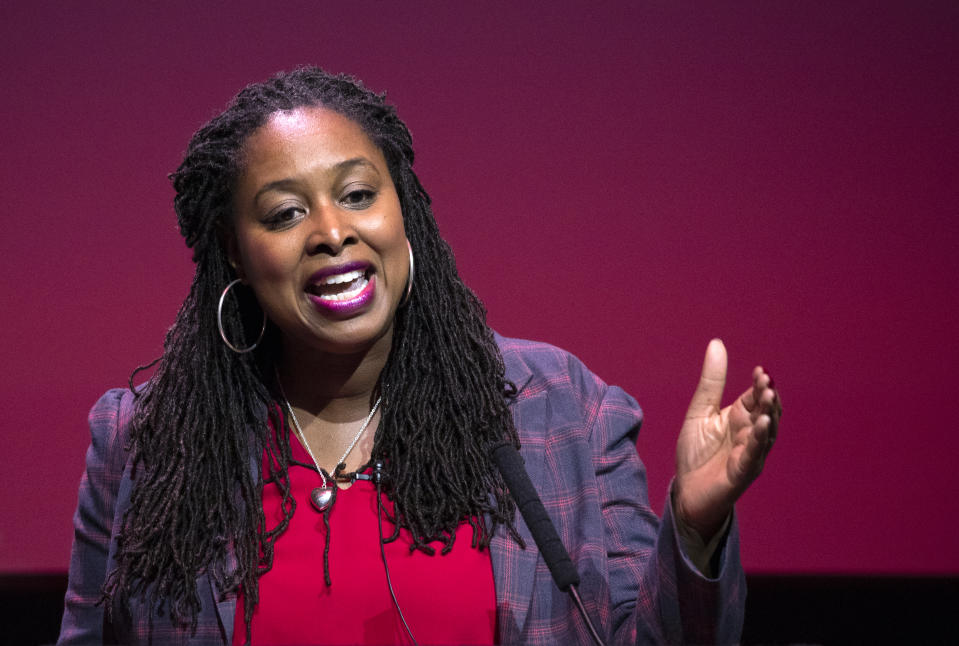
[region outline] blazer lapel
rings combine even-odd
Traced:
[[[225,637],[225,644],[232,643],[237,605],[237,594],[231,591],[223,594],[219,591],[212,576],[205,575],[213,598],[218,622]],[[228,547],[225,568],[225,572],[233,572],[237,566],[236,554],[231,543]],[[261,459],[251,458],[250,463],[250,474],[255,482],[258,474],[258,470],[262,468]],[[234,505],[242,505],[242,501],[238,493],[235,497]]]
[[[228,644],[232,643],[237,602],[236,594],[232,593],[221,595],[212,576],[204,575],[209,585],[210,591],[215,602],[215,608],[218,620],[222,633],[225,637],[225,643]],[[235,568],[235,557],[231,549],[230,556]]]
[[[525,550],[511,537],[502,525],[491,540],[490,549],[497,600],[497,623],[501,642],[507,644],[519,641],[527,620],[539,557],[539,551],[525,522],[517,511],[515,522],[516,529],[526,545]],[[542,446],[532,447],[524,444],[521,452],[531,479],[535,482],[541,480],[536,476],[543,471],[544,455]]]
[[[535,583],[539,551],[525,522],[517,511],[514,526],[526,545],[525,550],[512,538],[504,527],[499,527],[490,544],[491,557],[497,598],[497,624],[500,643],[507,644],[520,642],[529,615],[531,598]],[[513,360],[508,351],[502,354],[506,365],[506,377],[517,386],[517,394],[511,405],[514,424],[520,436],[521,452],[527,472],[534,483],[544,483],[545,457],[545,433],[528,432],[542,427],[548,415],[546,398],[540,393],[532,393],[525,388],[533,375],[522,361]]]

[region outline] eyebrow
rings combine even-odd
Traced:
[[[367,167],[379,175],[379,172],[375,165],[368,159],[364,157],[357,157],[341,161],[331,166],[329,170],[336,173],[341,173],[347,170],[360,166]],[[258,190],[253,197],[254,201],[257,201],[261,195],[272,190],[285,189],[292,185],[297,183],[296,178],[285,178],[267,183]]]

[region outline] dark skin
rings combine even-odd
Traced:
[[[253,288],[263,309],[280,330],[282,350],[277,360],[278,376],[319,466],[331,473],[370,411],[375,390],[392,345],[393,321],[408,280],[409,258],[400,204],[383,155],[356,124],[337,113],[315,106],[276,113],[245,142],[243,164],[234,195],[234,218],[226,239],[230,259],[239,277]],[[349,472],[368,462],[379,413],[345,460]],[[329,292],[351,303],[351,285],[368,281],[371,297],[345,309],[318,298],[315,291]],[[351,271],[364,276],[350,281]]]
[[[776,439],[782,406],[770,376],[759,365],[753,370],[751,386],[732,404],[721,409],[720,405],[726,379],[727,357],[725,347],[719,339],[713,339],[708,346],[699,383],[692,399],[677,442],[676,475],[673,493],[673,503],[678,516],[708,541],[720,528],[732,510],[735,502],[762,471],[766,458]]]

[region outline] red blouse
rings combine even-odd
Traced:
[[[324,583],[323,556],[326,534],[323,518],[309,503],[309,493],[322,482],[314,469],[295,465],[290,467],[291,492],[298,505],[286,531],[276,540],[273,567],[259,581],[260,600],[252,619],[252,644],[411,644],[391,599],[379,550],[375,486],[369,481],[359,480],[348,489],[340,489],[330,515],[331,539],[329,555],[331,587]],[[494,644],[495,631],[495,591],[489,552],[470,548],[473,528],[463,523],[457,530],[454,549],[443,557],[438,542],[435,557],[409,549],[411,541],[405,529],[397,540],[384,545],[391,579],[399,605],[416,640],[421,644]],[[263,505],[268,526],[274,526],[281,517],[281,495],[275,484],[266,484],[263,493]],[[233,645],[245,643],[244,609],[242,596],[236,607]],[[312,465],[311,458],[295,439],[291,437],[292,455],[297,462]],[[394,526],[383,516],[383,534],[390,537]],[[392,510],[384,494],[384,507]]]

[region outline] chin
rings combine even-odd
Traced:
[[[367,353],[378,346],[383,346],[388,350],[392,341],[392,321],[389,325],[381,326],[375,326],[371,329],[364,325],[358,325],[353,329],[343,330],[339,333],[325,334],[322,339],[316,339],[310,345],[322,353],[338,355],[350,355]]]

